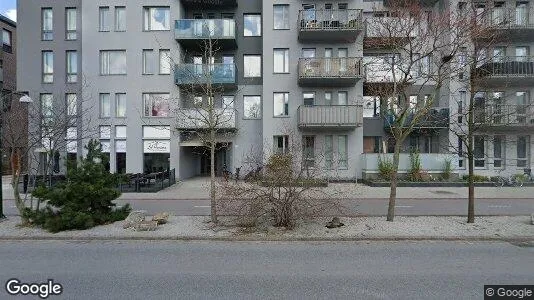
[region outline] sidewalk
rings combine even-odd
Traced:
[[[154,200],[163,199],[180,200],[209,199],[209,178],[202,177],[198,177],[179,182],[168,188],[156,193],[123,193],[119,199],[124,200],[135,200],[139,199]],[[333,195],[337,198],[365,199],[384,198],[389,198],[389,187],[371,187],[366,185],[353,183],[332,183],[325,189],[328,193]],[[397,190],[397,198],[421,199],[438,198],[467,198],[467,187],[399,187]],[[503,198],[516,199],[521,198],[534,199],[534,187],[475,187],[475,194],[477,198]],[[10,186],[8,182],[8,178],[4,177],[3,191],[4,199],[13,199],[13,194]]]
[[[169,223],[157,227],[155,231],[137,232],[131,229],[122,229],[123,221],[82,231],[69,231],[52,234],[39,228],[17,227],[21,220],[17,217],[10,218],[0,223],[0,240],[180,240],[200,240],[297,241],[337,241],[360,240],[464,240],[468,241],[483,240],[534,241],[534,225],[530,225],[530,216],[506,217],[478,217],[475,224],[467,224],[464,217],[396,217],[395,222],[387,222],[384,217],[341,218],[341,222],[346,223],[342,228],[329,229],[324,226],[328,219],[320,218],[301,224],[293,231],[271,227],[261,231],[251,232],[243,228],[232,226],[224,226],[213,227],[208,223],[209,217],[198,217],[184,216],[170,218]],[[230,220],[226,218],[220,218],[222,223]]]

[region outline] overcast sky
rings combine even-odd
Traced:
[[[0,0],[0,14],[4,15],[13,20],[16,21],[16,0]]]

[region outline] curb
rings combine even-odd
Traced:
[[[5,236],[0,238],[0,242],[11,241],[218,241],[241,242],[345,242],[368,241],[384,241],[388,242],[403,241],[469,241],[473,242],[490,241],[515,242],[529,242],[534,241],[534,236],[502,237],[492,237],[488,236],[484,237],[473,236],[457,237],[444,237],[432,236],[410,237],[403,236],[395,237],[350,237],[344,238],[326,237],[322,238],[304,237],[248,237],[244,236],[240,237],[213,237],[191,236],[163,237],[131,237],[127,236],[117,237],[30,237]]]

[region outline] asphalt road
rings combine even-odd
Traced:
[[[0,246],[0,299],[38,299],[34,297],[10,297],[5,290],[5,282],[11,278],[17,278],[23,282],[41,282],[50,279],[62,284],[64,293],[48,299],[396,299],[483,299],[483,285],[488,284],[534,284],[534,244],[524,247],[498,242],[487,243],[447,242],[388,242],[269,243],[221,242],[65,242],[56,241],[40,242],[4,242]]]
[[[396,204],[396,215],[456,215],[461,216],[466,215],[467,207],[467,199],[439,198],[433,198],[429,199],[397,199]],[[118,200],[116,204],[121,205],[126,203],[130,203],[134,209],[145,210],[149,213],[155,213],[165,211],[171,212],[175,215],[209,215],[210,211],[210,200],[141,200],[137,199],[135,200]],[[501,199],[492,198],[488,199],[476,199],[475,205],[476,215],[529,215],[534,213],[534,199]],[[365,215],[372,216],[381,216],[387,214],[388,199],[379,198],[375,199],[366,199],[342,200],[341,203],[344,212],[343,216]],[[18,214],[13,200],[4,200],[4,213],[9,216]]]

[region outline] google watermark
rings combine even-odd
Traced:
[[[7,281],[5,285],[6,290],[8,294],[15,296],[20,295],[32,295],[37,296],[42,299],[46,299],[51,296],[60,295],[63,291],[63,287],[60,283],[55,283],[53,279],[49,279],[45,282],[39,283],[25,283],[20,280],[16,278],[12,278]]]
[[[502,299],[500,300],[509,299],[534,299],[534,285],[484,285],[484,299]]]

